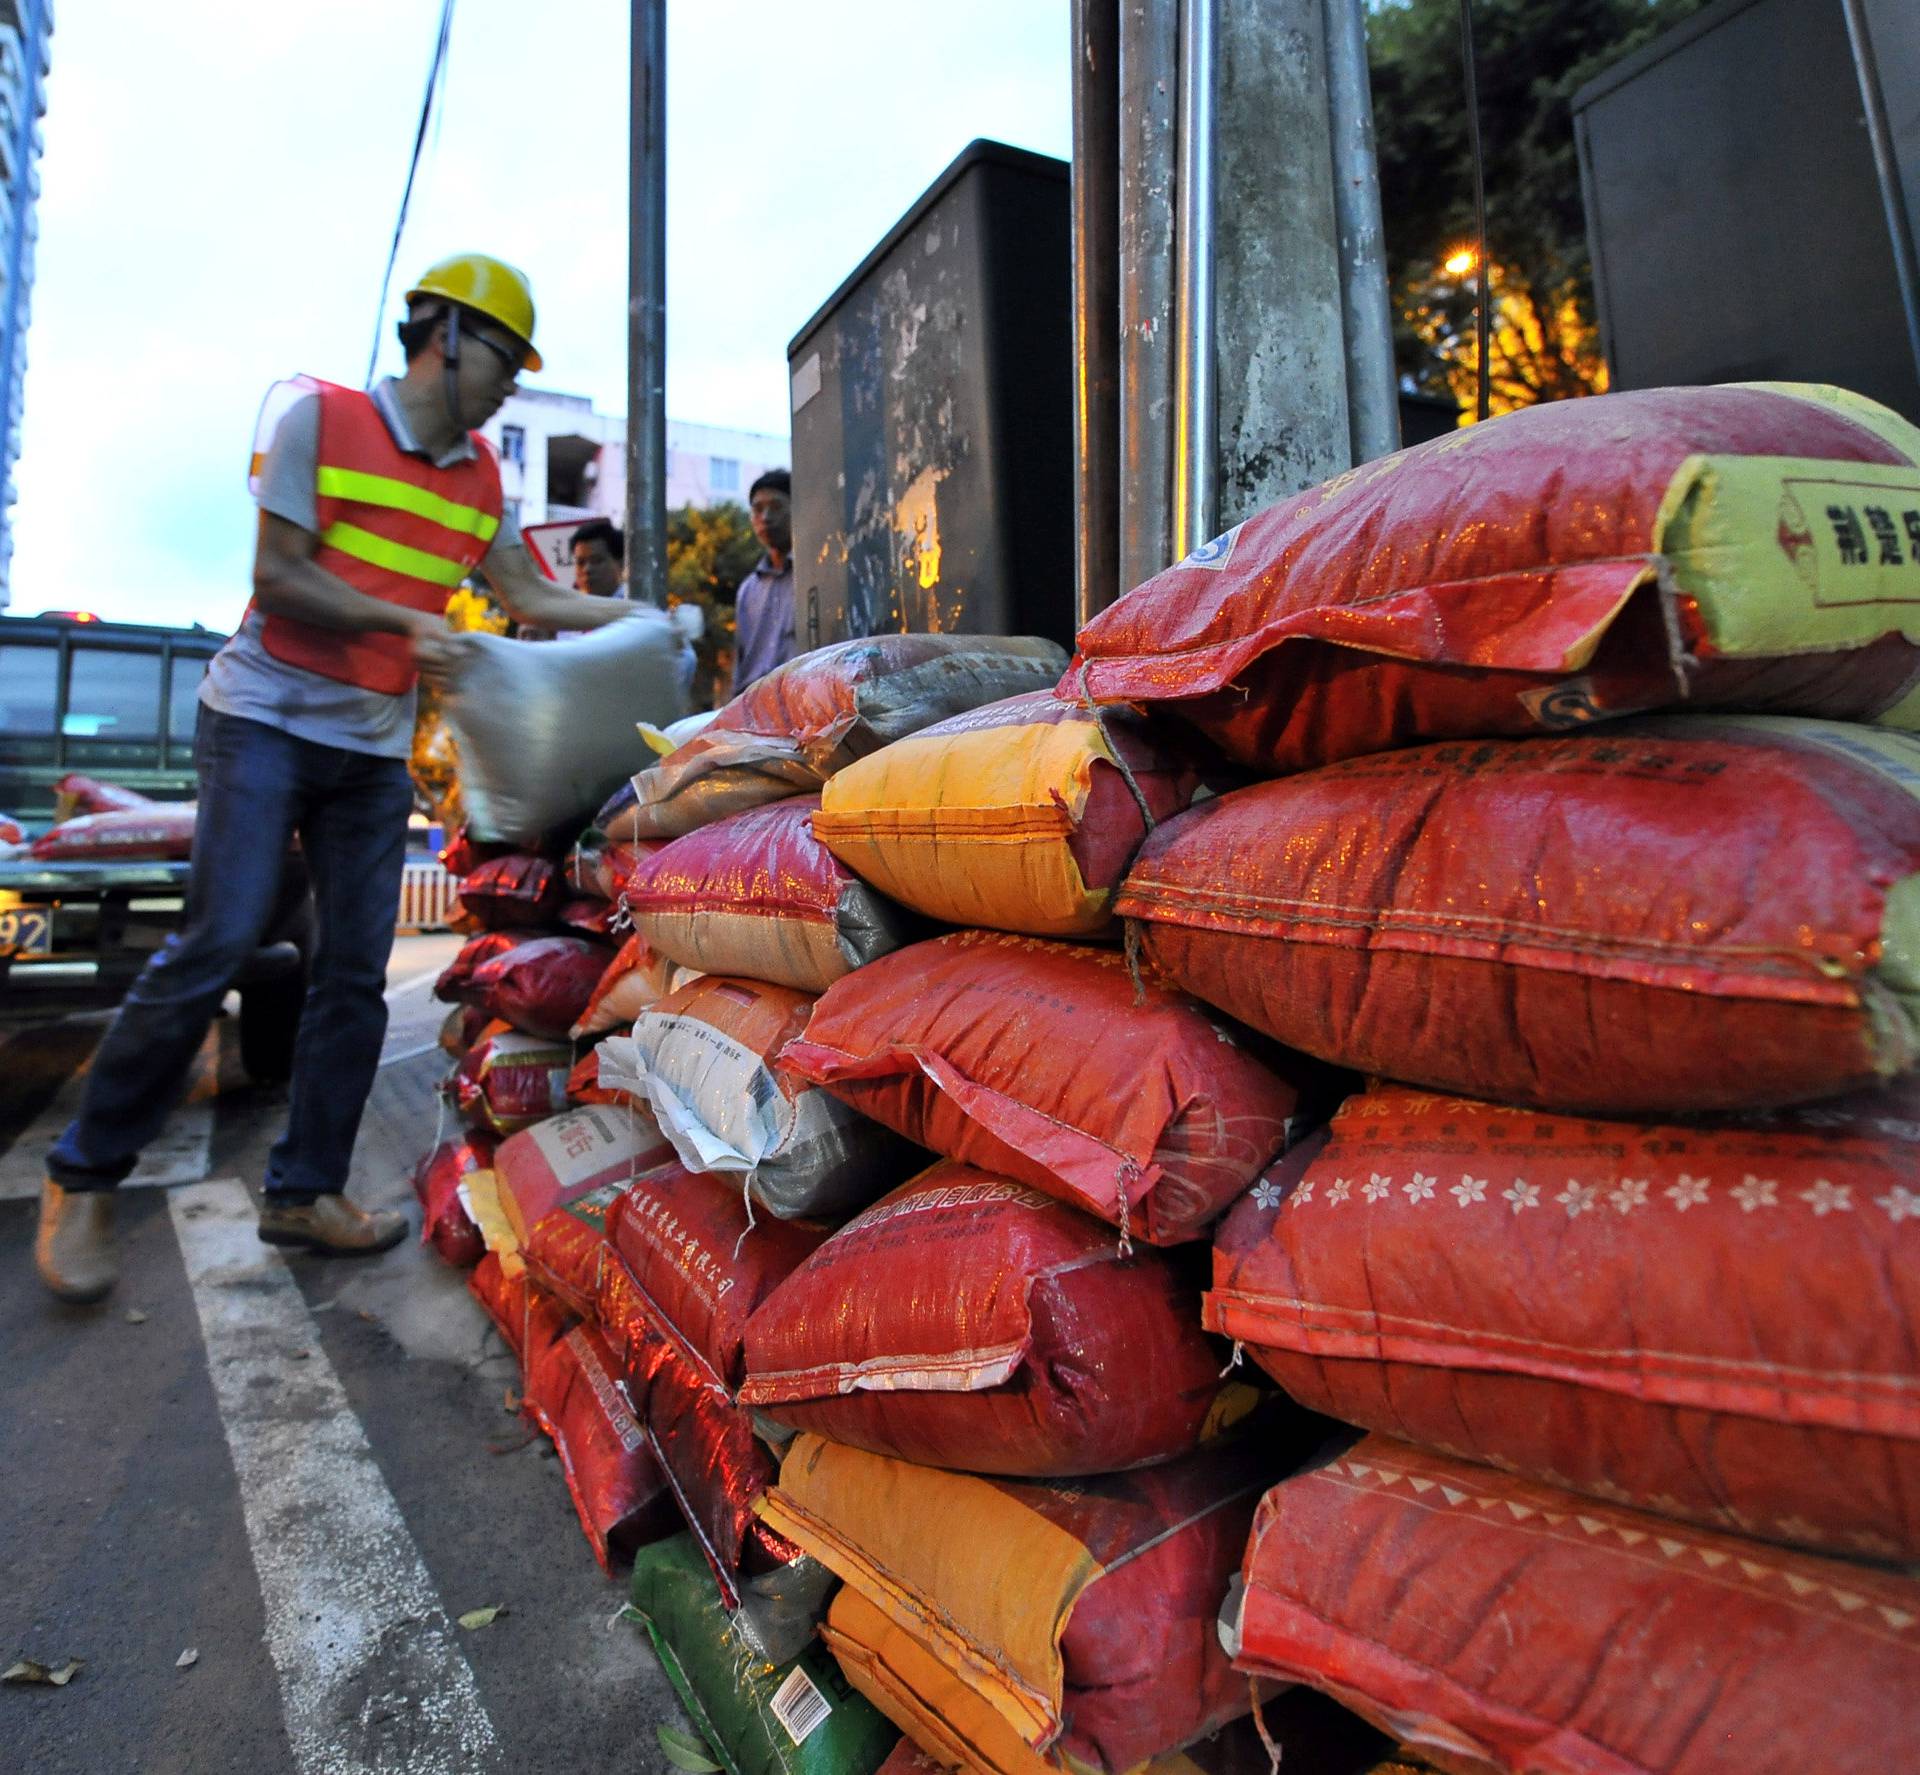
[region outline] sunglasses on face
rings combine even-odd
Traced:
[[[520,350],[503,344],[485,334],[464,329],[461,335],[462,343],[477,343],[495,355],[511,373],[517,374],[522,366],[523,356]]]

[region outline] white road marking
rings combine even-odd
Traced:
[[[443,1604],[320,1341],[317,1328],[283,1260],[257,1239],[255,1207],[237,1180],[215,1180],[176,1190],[169,1203],[201,1325],[209,1368],[238,1484],[294,1761],[301,1775],[460,1775],[497,1766],[499,1742]]]
[[[204,1179],[208,1171],[215,1118],[212,1084],[218,1068],[217,1027],[196,1057],[188,1099],[176,1111],[121,1187],[169,1187]],[[45,1110],[22,1132],[0,1159],[0,1201],[38,1196],[43,1177],[46,1152],[78,1112],[92,1060],[87,1061],[67,1079]]]

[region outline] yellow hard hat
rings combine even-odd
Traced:
[[[462,253],[445,258],[428,269],[405,297],[409,306],[422,297],[440,296],[492,319],[516,336],[527,348],[523,367],[534,372],[542,369],[542,360],[533,343],[535,313],[530,284],[524,273],[498,259],[475,253]]]

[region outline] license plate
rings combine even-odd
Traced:
[[[53,921],[51,911],[43,908],[19,907],[0,909],[0,954],[37,956],[50,954],[52,950]]]

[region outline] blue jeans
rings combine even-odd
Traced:
[[[129,991],[90,1068],[79,1114],[48,1153],[48,1173],[68,1191],[109,1190],[124,1179],[180,1099],[189,1067],[231,982],[260,946],[273,916],[290,841],[298,834],[314,890],[318,925],[311,977],[295,1051],[287,1128],[270,1154],[264,1189],[278,1201],[299,1202],[343,1189],[386,1028],[385,972],[392,945],[412,792],[405,762],[307,741],[261,723],[201,709],[196,739],[198,808],[184,928],[156,953]]]

